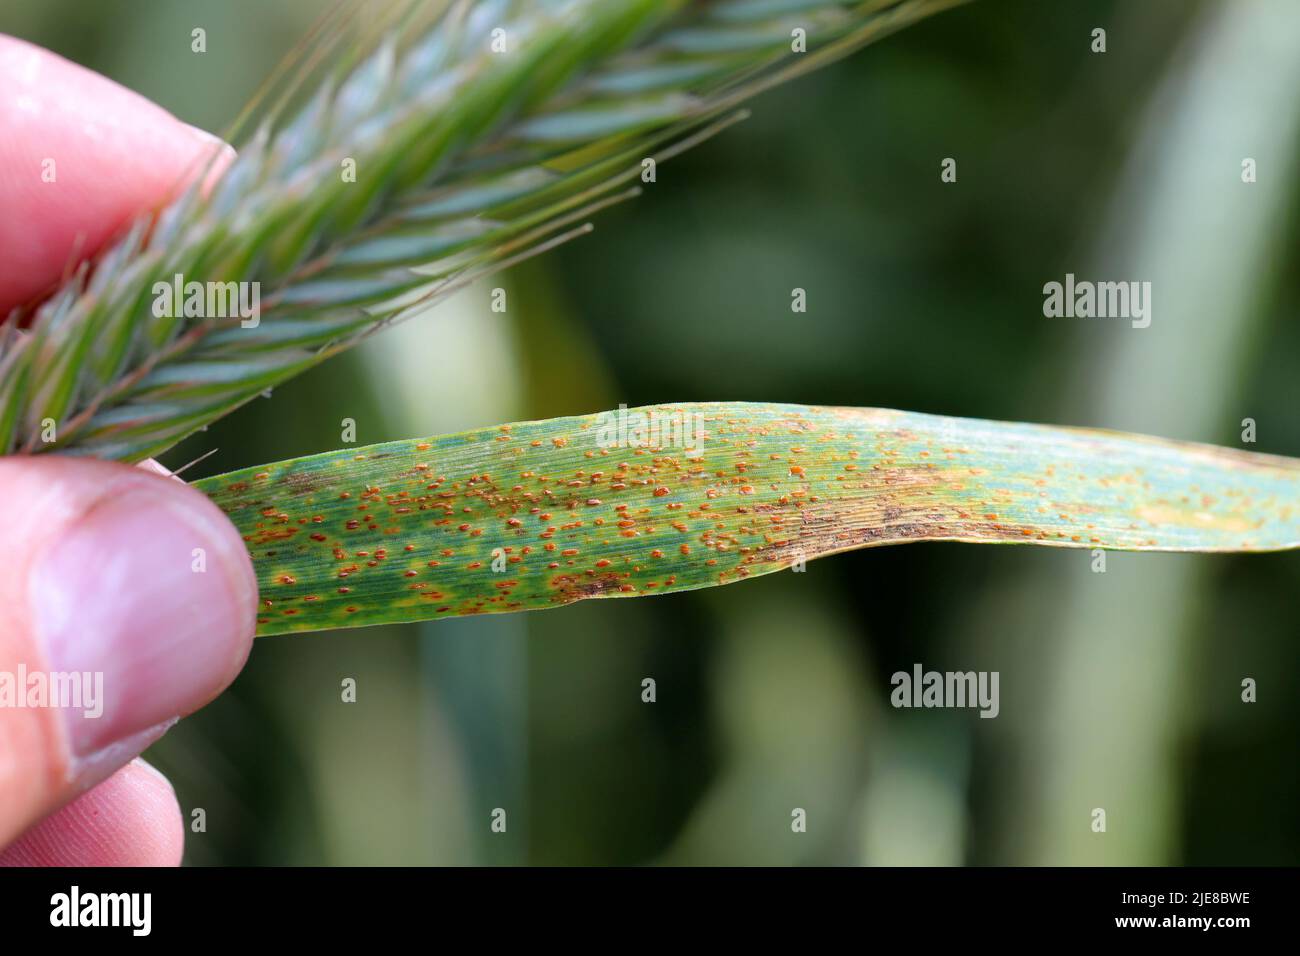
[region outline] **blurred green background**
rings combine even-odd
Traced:
[[[929,544],[860,551],[723,589],[525,614],[262,640],[231,691],[171,732],[149,755],[172,779],[187,815],[202,807],[207,829],[187,835],[189,864],[1173,864],[1300,863],[1300,556],[1109,555],[1106,574],[1093,574],[1087,551]],[[596,235],[476,287],[189,440],[165,459],[173,468],[216,446],[203,474],[339,447],[342,418],[355,418],[362,444],[629,404],[718,399],[880,406],[956,415],[1123,428],[1240,447],[1242,418],[1257,421],[1260,451],[1300,456],[1299,275],[1300,6],[1291,0],[1095,2],[990,1],[947,12],[755,102],[753,119],[662,168],[642,199],[599,216]],[[323,8],[323,0],[4,0],[0,27],[111,76],[197,125],[220,131]],[[1153,281],[1153,325],[1042,317],[1042,285],[1065,276]],[[920,662],[928,669],[1000,671],[1002,712],[892,710],[888,676]],[[489,287],[509,288],[508,313],[490,311]],[[790,289],[807,289],[808,313],[790,313]],[[208,53],[191,53],[190,30],[207,29]],[[958,160],[958,182],[939,182],[944,157]],[[1241,183],[1242,158],[1257,160],[1258,183]],[[1258,681],[1258,703],[1240,701],[1244,677]],[[1107,53],[1090,52],[1095,27],[1107,30]],[[791,832],[794,807],[807,810],[807,833]],[[1090,830],[1095,807],[1107,810],[1107,833]],[[357,680],[357,702],[340,701],[344,678]],[[490,831],[493,809],[506,809],[507,832]],[[657,681],[657,702],[641,702],[644,677]]]

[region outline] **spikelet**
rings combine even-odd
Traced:
[[[589,231],[594,212],[635,195],[647,160],[666,160],[737,120],[742,101],[958,1],[954,0],[718,0],[709,3],[678,0],[407,0],[401,3],[354,4],[324,22],[285,71],[290,79],[262,98],[274,101],[215,188],[192,187],[153,219],[136,223],[92,264],[80,270],[30,318],[30,332],[0,326],[0,454],[58,451],[134,462],[154,455],[267,390],[476,279]],[[167,287],[179,287],[188,302],[191,282],[201,289],[192,314],[177,300],[159,307]],[[239,314],[237,292],[256,289],[256,314]]]

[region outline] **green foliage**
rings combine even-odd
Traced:
[[[587,598],[650,595],[737,582],[848,549],[926,540],[1035,544],[1092,549],[1179,551],[1258,551],[1300,547],[1300,460],[1103,431],[981,421],[881,410],[736,403],[691,403],[509,425],[333,452],[244,470],[197,482],[239,527],[253,556],[262,602],[260,635],[552,607]]]

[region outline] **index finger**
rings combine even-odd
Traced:
[[[36,300],[53,289],[76,261],[91,255],[136,215],[162,206],[184,184],[213,163],[224,166],[235,155],[233,149],[212,135],[185,124],[152,102],[104,77],[25,41],[0,34],[0,321],[15,306]]]

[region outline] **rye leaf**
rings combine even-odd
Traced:
[[[1110,431],[962,419],[887,410],[737,403],[690,403],[523,423],[342,450],[243,470],[195,482],[240,528],[253,559],[263,604],[257,627],[260,635],[554,607],[587,598],[646,596],[737,582],[843,550],[920,541],[954,541],[1136,551],[1252,552],[1300,548],[1300,460]]]

